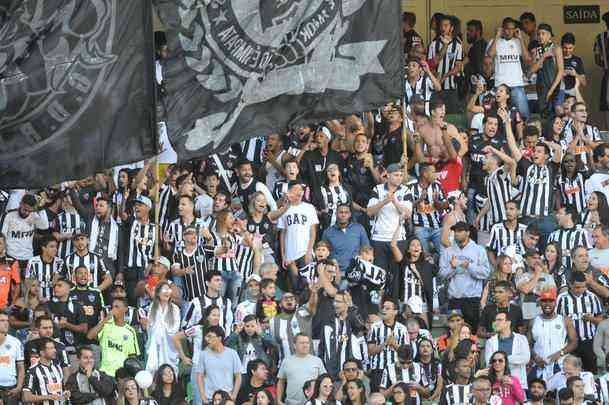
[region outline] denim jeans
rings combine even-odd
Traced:
[[[467,188],[467,199],[466,218],[468,223],[473,224],[477,215],[476,203],[475,196],[477,194],[477,190],[473,188]]]
[[[196,365],[193,365],[190,376],[192,402],[193,405],[202,405],[203,403],[200,393],[196,377],[195,368]]]
[[[238,303],[240,290],[242,286],[243,280],[241,273],[237,271],[222,271],[223,282],[223,286],[221,294],[231,300],[233,308],[234,310]]]
[[[524,86],[516,86],[511,88],[511,104],[517,107],[521,115],[525,121],[530,117],[529,105]]]
[[[427,227],[415,226],[414,231],[416,237],[420,240],[422,247],[425,252],[429,254],[431,249],[430,243],[433,244],[437,253],[440,253],[441,249],[441,229],[436,229]]]

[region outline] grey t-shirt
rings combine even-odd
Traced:
[[[312,379],[316,379],[320,375],[326,373],[326,370],[321,359],[310,354],[305,357],[299,357],[295,355],[291,355],[284,360],[278,373],[278,379],[286,379],[286,405],[300,405],[307,402],[302,389],[305,382]]]
[[[199,362],[195,366],[195,372],[204,374],[205,393],[207,397],[207,401],[211,401],[213,393],[217,390],[223,390],[229,393],[233,392],[234,384],[234,374],[241,374],[242,368],[240,358],[235,350],[225,347],[221,353],[215,352],[208,348],[204,349],[199,356]]]

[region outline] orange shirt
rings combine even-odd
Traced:
[[[4,309],[8,306],[9,302],[9,295],[11,292],[11,285],[13,281],[16,285],[20,283],[20,275],[18,263],[17,261],[10,261],[6,260],[4,261],[0,261],[0,310]]]

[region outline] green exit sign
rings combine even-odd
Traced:
[[[585,5],[577,6],[564,6],[563,10],[564,22],[566,24],[594,24],[600,22],[600,5]]]

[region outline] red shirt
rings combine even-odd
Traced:
[[[461,158],[457,158],[456,160],[450,160],[436,163],[437,178],[445,194],[447,194],[453,191],[461,189],[461,176],[463,167]]]

